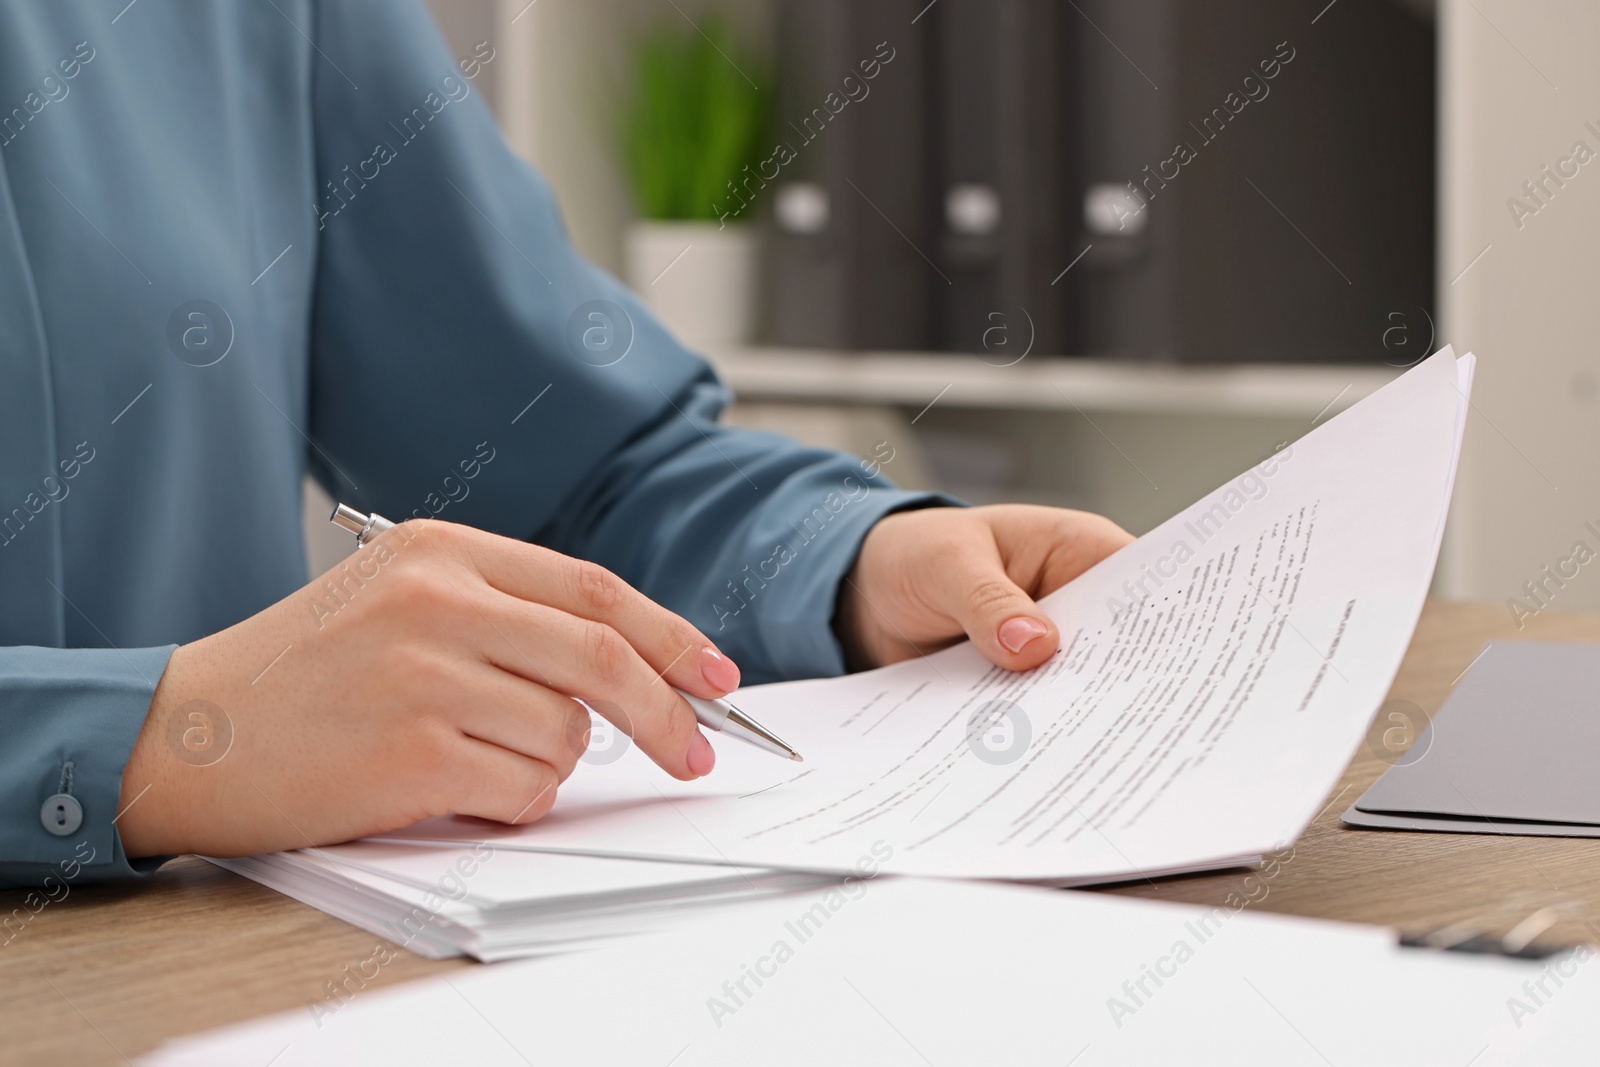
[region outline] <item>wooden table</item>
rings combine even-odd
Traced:
[[[373,954],[377,938],[193,858],[173,862],[139,886],[83,887],[41,911],[13,941],[0,947],[0,996],[5,1024],[0,1033],[0,1063],[119,1064],[172,1036],[297,1007],[324,996],[324,984]],[[1378,755],[1363,748],[1329,798],[1327,807],[1272,876],[1234,872],[1117,886],[1108,892],[1226,906],[1230,899],[1253,898],[1250,908],[1416,929],[1474,917],[1510,899],[1525,913],[1544,903],[1573,898],[1587,902],[1600,918],[1600,840],[1358,831],[1342,828],[1338,816],[1386,767]],[[1426,612],[1390,695],[1432,713],[1488,638],[1600,642],[1600,616],[1541,614],[1519,632],[1503,607],[1435,602]],[[368,985],[372,988],[474,964],[460,961],[431,962],[402,951]],[[1597,940],[1579,919],[1551,929],[1552,938]],[[0,892],[0,915],[20,905],[21,893]]]

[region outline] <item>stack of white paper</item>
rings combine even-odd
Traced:
[[[1600,1040],[1600,971],[1588,949],[1538,962],[1398,948],[1390,931],[1252,913],[993,884],[896,879],[726,909],[708,922],[556,958],[486,967],[388,990],[358,991],[332,1018],[301,1010],[167,1045],[143,1061],[148,1067],[410,1065],[626,1064],[689,1067],[803,1064],[948,1065],[986,1064],[1091,1067],[1132,1064],[1473,1065],[1593,1063]]]
[[[390,943],[432,958],[469,955],[485,962],[573,949],[606,938],[658,929],[740,900],[773,898],[834,883],[835,878],[781,871],[507,851],[482,842],[470,848],[424,848],[366,842],[262,856],[211,861],[386,939]]]

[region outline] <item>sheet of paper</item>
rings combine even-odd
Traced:
[[[991,666],[968,644],[870,673],[742,690],[737,703],[805,754],[804,765],[784,763],[733,742],[719,742],[717,771],[692,784],[671,781],[634,750],[606,767],[581,766],[543,821],[520,829],[435,821],[410,831],[411,839],[490,840],[501,846],[847,872],[863,865],[899,873],[1060,881],[1117,879],[1219,864],[1283,848],[1314,818],[1389,687],[1414,630],[1434,569],[1460,443],[1473,362],[1446,349],[1176,516],[1043,601],[1064,635],[1060,652],[1038,671],[1016,676]]]
[[[470,848],[432,848],[360,842],[353,844],[261,856],[210,861],[378,935],[395,945],[435,958],[467,954],[486,961],[565,951],[626,934],[658,930],[741,900],[776,897],[833,883],[828,875],[604,858],[500,849],[479,842]]]
[[[316,866],[350,882],[396,894],[395,882],[423,893],[433,893],[483,909],[594,907],[605,901],[650,900],[673,894],[699,894],[781,884],[785,889],[794,884],[792,875],[761,869],[718,869],[697,865],[496,850],[491,844],[477,849],[439,850],[370,842],[360,842],[293,853],[296,861]]]
[[[863,881],[827,894],[727,908],[705,925],[552,959],[481,968],[392,989],[356,992],[335,1016],[316,1019],[305,1009],[172,1043],[141,1061],[148,1067],[469,1064],[491,1067],[534,1064],[725,1065],[906,1064],[1106,1067],[1129,1064],[1269,1063],[1288,1067],[1369,1064],[1506,1065],[1592,1062],[1600,1034],[1600,970],[1591,951],[1542,962],[1397,948],[1390,931],[1258,914],[1241,907],[1200,908],[1095,894],[934,880]]]

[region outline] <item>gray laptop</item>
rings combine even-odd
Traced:
[[[1600,645],[1510,642],[1495,642],[1472,665],[1413,746],[1424,754],[1392,767],[1342,816],[1345,823],[1361,827],[1452,832],[1600,837]]]

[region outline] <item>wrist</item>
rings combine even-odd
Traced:
[[[840,583],[832,621],[833,632],[841,648],[847,674],[876,668],[896,659],[885,648],[881,600],[885,597],[871,590],[884,588],[885,568],[893,563],[885,546],[892,539],[895,526],[905,521],[913,512],[901,511],[884,516],[867,531],[853,564]]]
[[[184,807],[177,793],[184,783],[173,773],[174,757],[167,742],[168,726],[182,701],[184,666],[190,646],[181,646],[172,653],[153,694],[144,721],[132,747],[122,775],[116,827],[126,855],[131,859],[162,855],[175,855],[188,851],[183,844],[183,833],[175,814]]]
[[[836,599],[835,610],[830,624],[834,636],[841,650],[845,673],[854,673],[870,669],[876,666],[868,653],[861,633],[862,627],[859,611],[861,597],[854,584],[855,567],[841,582]]]

